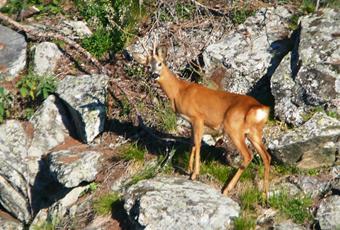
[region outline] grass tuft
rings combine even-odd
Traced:
[[[229,177],[235,173],[235,169],[226,165],[220,163],[215,161],[210,161],[212,162],[202,162],[201,166],[201,170],[202,174],[207,174],[213,177],[223,185]]]
[[[93,207],[96,214],[101,215],[107,215],[111,213],[113,205],[121,200],[121,196],[117,193],[109,193],[104,195],[103,195],[95,200],[94,199]]]
[[[134,161],[143,161],[145,156],[146,150],[147,149],[141,149],[136,142],[131,144],[127,144],[121,147],[120,151],[123,159],[129,161],[133,160]]]
[[[242,215],[234,220],[234,229],[237,230],[248,230],[255,229],[256,225],[256,219],[254,217],[247,215]]]

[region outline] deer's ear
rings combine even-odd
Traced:
[[[160,58],[161,58],[162,61],[165,61],[167,56],[167,47],[163,46],[159,47],[156,49],[157,56]]]

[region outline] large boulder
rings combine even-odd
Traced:
[[[340,213],[340,196],[334,195],[335,196],[330,196],[322,200],[317,211],[316,218],[318,220],[319,224],[321,230],[336,229],[338,229],[340,225],[340,217],[339,219]]]
[[[39,75],[49,75],[53,74],[53,72],[58,62],[62,56],[62,54],[57,45],[53,43],[49,42],[42,42],[35,47],[34,54],[34,60],[33,58],[34,66],[34,72],[35,72]]]
[[[283,55],[287,53],[290,48],[290,44],[287,38],[289,34],[289,21],[291,14],[286,8],[280,6],[275,8],[260,9],[255,15],[250,17],[242,24],[217,43],[209,45],[203,52],[203,57],[206,70],[210,72],[219,66],[223,65],[228,68],[229,76],[224,78],[222,81],[224,89],[231,92],[246,93],[250,92],[258,81],[265,76],[269,79],[273,70],[279,62]]]
[[[20,122],[12,120],[8,120],[4,124],[0,125],[0,203],[8,212],[21,221],[27,223],[30,221],[31,217],[30,205],[28,197],[29,197],[29,187],[28,185],[29,181],[27,161],[28,161],[27,154],[27,150],[29,143],[29,138]]]
[[[225,197],[217,190],[202,183],[189,180],[183,177],[157,177],[153,179],[141,181],[129,188],[124,194],[125,202],[124,207],[130,218],[134,223],[137,229],[216,229],[226,229],[230,226],[234,218],[239,217],[240,208],[238,204],[229,198]]]
[[[339,147],[340,127],[340,121],[330,117],[323,113],[319,112],[313,115],[312,118],[303,125],[295,129],[283,133],[277,138],[270,140],[268,146],[273,156],[278,160],[284,163],[293,164],[297,164],[298,167],[305,168],[313,168],[332,165],[335,160],[336,153]]]
[[[87,143],[91,142],[94,138],[104,130],[104,126],[106,115],[106,108],[105,104],[106,96],[106,89],[108,82],[108,76],[104,75],[91,75],[73,76],[67,75],[58,85],[57,92],[70,112],[76,128],[79,137],[83,142]]]
[[[301,18],[301,26],[293,33],[296,35],[291,38],[294,45],[292,52],[291,58],[288,56],[283,60],[271,79],[271,91],[275,99],[275,115],[281,120],[292,125],[297,126],[301,125],[305,122],[303,118],[313,107],[322,106],[329,108],[337,108],[337,112],[340,113],[340,103],[339,99],[340,91],[340,80],[338,72],[339,71],[340,41],[335,35],[335,31],[340,31],[340,12],[330,9],[321,9],[318,13],[306,16]]]
[[[62,151],[53,152],[49,154],[49,167],[52,174],[57,181],[65,186],[65,187],[70,188],[78,186],[82,182],[90,182],[94,180],[99,170],[100,165],[101,153],[94,151],[87,151],[81,152],[69,150],[60,150]]]
[[[30,170],[31,178],[30,180],[32,184],[39,169],[39,161],[42,155],[46,154],[50,150],[55,147],[64,142],[69,135],[69,131],[68,129],[71,125],[69,120],[67,116],[66,110],[60,100],[53,95],[50,95],[43,103],[40,108],[36,111],[30,120],[33,127],[33,137],[30,144],[28,151],[28,155],[30,156]]]
[[[25,68],[26,64],[26,50],[27,44],[23,35],[16,32],[11,29],[4,26],[0,25],[0,80],[4,79],[9,80],[12,78],[16,77],[19,73],[21,71]]]

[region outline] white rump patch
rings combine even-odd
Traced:
[[[256,112],[256,120],[258,121],[262,121],[265,117],[266,119],[267,113],[265,110],[261,109],[257,109]]]

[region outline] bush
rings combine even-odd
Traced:
[[[10,116],[10,110],[11,104],[13,100],[13,99],[12,95],[8,92],[2,87],[0,87],[0,123],[2,123],[6,118]]]

